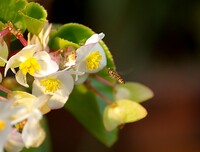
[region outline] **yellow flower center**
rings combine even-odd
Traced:
[[[101,60],[102,60],[102,55],[98,52],[100,51],[96,51],[91,53],[87,56],[86,61],[86,67],[91,71],[98,68]]]
[[[21,133],[22,133],[24,127],[27,122],[27,119],[24,120],[14,125],[17,130]]]
[[[61,88],[61,81],[57,79],[49,78],[45,78],[40,81],[41,82],[41,86],[44,86],[45,88],[45,92],[49,92],[53,93],[59,89]]]
[[[0,120],[0,131],[3,131],[6,125],[6,122],[2,120]]]
[[[35,71],[40,69],[41,68],[37,61],[34,57],[31,57],[27,59],[27,60],[20,64],[20,65],[19,69],[23,71],[22,72],[25,76],[28,72],[31,76],[32,75],[36,72]]]

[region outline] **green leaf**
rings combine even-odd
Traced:
[[[56,37],[54,40],[54,45],[50,48],[54,50],[62,49],[68,46],[73,46],[71,47],[77,48],[80,46],[76,44],[67,40],[63,39],[59,37]]]
[[[87,39],[95,33],[94,31],[93,31],[89,28],[88,27],[81,24],[73,23],[67,23],[69,24],[64,24],[64,25],[59,27],[56,33],[54,32],[50,38],[49,45],[51,49],[55,49],[55,46],[60,46],[60,48],[56,48],[56,49],[60,49],[64,47],[66,47],[72,44],[73,47],[75,43],[76,45],[75,49],[76,48],[78,48],[80,46],[84,45]],[[104,42],[102,41],[100,41],[100,44],[103,48],[107,57],[107,67],[111,67],[113,68],[115,66],[114,63],[112,56],[108,48]],[[64,41],[62,40],[66,40],[66,42]],[[70,41],[71,43],[71,44],[69,43]],[[61,39],[58,39],[59,38]],[[59,40],[61,41],[58,41]],[[57,44],[58,43],[60,44]]]
[[[26,30],[26,27],[31,33],[36,34],[38,34],[41,30],[44,25],[47,22],[46,17],[47,19],[47,14],[46,10],[42,6],[37,3],[31,2],[29,3],[25,0],[0,0],[0,21],[5,24],[6,23],[9,21],[13,24],[16,29],[20,29],[22,32]],[[2,24],[1,26],[0,25],[1,29],[3,28]]]
[[[104,124],[105,126],[108,131],[112,131],[112,130],[121,125],[124,125],[125,123],[129,123],[137,121],[143,118],[147,115],[147,110],[138,103],[130,100],[119,100],[113,103],[114,104],[109,105],[105,108],[103,120],[104,120]]]
[[[20,15],[19,11],[25,8],[25,7],[27,3],[27,1],[25,0],[0,0],[0,21],[5,24],[6,23],[9,21],[13,22],[12,23],[16,28],[22,30],[20,31],[24,31],[26,29],[26,25],[25,25],[23,17]],[[2,26],[1,27],[2,29]]]
[[[4,27],[4,23],[0,21],[0,29],[3,29]]]
[[[37,34],[41,31],[43,27],[47,22],[46,17],[47,19],[47,13],[43,6],[42,6],[37,3],[31,2],[27,4],[25,8],[21,11],[20,12],[20,13],[24,18],[26,26],[30,33],[31,32],[33,34]]]
[[[54,36],[54,38],[57,37],[59,37],[66,40],[70,41],[79,45],[84,45],[85,41],[93,34],[95,33],[89,28],[83,25],[75,23],[67,23],[69,24],[65,24],[59,28],[57,32]],[[53,42],[53,37],[52,40]],[[51,41],[50,43],[52,43]]]
[[[117,100],[125,99],[129,99],[140,103],[141,102],[145,101],[153,97],[153,93],[151,89],[142,84],[134,82],[127,82],[124,84],[118,84],[116,87],[116,94],[115,96]]]
[[[51,146],[50,135],[48,127],[47,120],[44,118],[46,117],[44,117],[41,122],[42,125],[45,131],[46,135],[46,137],[43,143],[37,148],[31,148],[27,149],[25,148],[20,152],[51,152]]]
[[[114,143],[117,139],[117,130],[115,130],[111,132],[106,131],[104,126],[103,123],[103,118],[100,106],[95,95],[83,85],[78,85],[80,86],[76,86],[71,95],[65,107],[68,110],[75,116],[86,129],[98,139],[107,146],[110,146],[114,144]]]

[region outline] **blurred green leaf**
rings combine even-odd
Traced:
[[[19,11],[25,8],[25,7],[27,3],[27,1],[25,0],[0,0],[0,21],[5,24],[6,23],[9,21],[11,21],[16,28],[22,30],[23,32],[26,28],[26,26],[23,18],[20,14]],[[2,26],[1,27],[2,29]]]
[[[47,13],[43,6],[42,6],[37,3],[31,2],[27,4],[25,8],[21,11],[20,12],[20,13],[24,18],[26,26],[30,33],[31,32],[33,34],[38,34],[40,32],[47,21],[46,19],[47,17]]]
[[[57,33],[56,33],[52,39],[53,42],[55,37],[59,37],[66,40],[70,41],[79,45],[84,45],[85,41],[93,34],[95,33],[89,28],[83,25],[75,23],[67,23],[69,24],[65,24],[59,28],[58,29]],[[51,41],[50,44],[52,43]]]
[[[141,102],[145,101],[153,97],[153,93],[151,89],[144,85],[139,83],[133,82],[127,82],[124,84],[118,84],[116,87],[116,96],[115,94],[116,100],[127,99],[129,99],[140,103]]]
[[[89,90],[83,85],[78,85],[80,86],[76,86],[69,99],[65,107],[68,110],[76,117],[87,130],[103,143],[107,146],[110,146],[114,144],[114,143],[117,139],[117,130],[115,130],[111,132],[106,131],[104,126],[103,123],[103,116],[101,110],[104,106],[105,105],[100,105],[97,100],[97,97]],[[99,107],[102,106],[103,106],[103,107]]]
[[[44,117],[41,122],[41,124],[45,131],[46,135],[46,137],[44,141],[40,147],[36,148],[31,148],[27,149],[25,148],[20,152],[51,152],[51,146],[50,135],[48,126],[46,118]]]
[[[47,13],[43,6],[42,6],[37,3],[32,2],[28,3],[26,0],[0,0],[0,21],[5,24],[6,23],[9,21],[12,22],[12,23],[16,29],[20,29],[23,33],[27,27],[28,31],[34,34],[38,34],[41,30],[46,22],[47,22],[46,17],[47,19]],[[1,23],[0,26],[1,30],[3,27],[3,26]]]
[[[64,47],[70,46],[77,46],[74,48],[77,48],[82,45],[84,45],[87,39],[95,33],[94,31],[93,31],[89,28],[88,27],[81,24],[73,23],[67,23],[69,24],[64,24],[64,25],[59,27],[56,33],[54,30],[53,33],[50,38],[49,45],[51,49],[55,49],[55,45],[56,47],[56,49],[60,49]],[[107,67],[114,67],[114,62],[111,54],[108,48],[104,42],[100,40],[100,44],[103,48],[106,54],[107,58]],[[67,41],[64,41],[65,40]]]
[[[52,50],[56,50],[64,48],[67,46],[73,46],[75,48],[81,47],[75,43],[72,42],[59,37],[56,37],[54,40],[54,44],[51,48]]]

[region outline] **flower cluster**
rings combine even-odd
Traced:
[[[126,83],[118,73],[114,69],[114,64],[110,53],[103,42],[104,33],[94,33],[82,40],[81,43],[75,43],[58,37],[56,43],[58,45],[63,42],[68,45],[54,49],[50,46],[50,36],[52,31],[52,24],[46,23],[38,34],[27,33],[27,41],[20,31],[15,28],[9,21],[0,33],[0,65],[3,69],[0,74],[0,91],[7,95],[0,95],[0,152],[6,151],[13,152],[21,151],[23,148],[38,147],[42,144],[45,138],[46,134],[41,124],[42,117],[52,110],[64,107],[75,87],[83,85],[95,95],[89,96],[88,100],[98,101],[97,97],[104,101],[104,110],[101,115],[99,124],[103,124],[103,132],[109,132],[114,130],[118,127],[127,123],[133,122],[144,118],[147,114],[146,110],[139,103],[152,97],[153,93],[147,88],[141,85],[130,83]],[[14,53],[9,50],[9,39],[5,41],[5,36],[10,34],[14,35],[22,44],[23,46],[20,50]],[[103,84],[108,88],[112,88],[107,92],[114,97],[109,98],[97,90],[99,83]],[[4,82],[11,76],[14,78],[18,85],[28,89],[19,90],[12,84],[6,86]],[[77,28],[75,24],[65,26],[63,31],[71,26]],[[91,78],[96,79],[96,89]],[[79,29],[85,30],[85,27],[79,25]],[[87,29],[85,33],[92,32]],[[132,92],[136,90],[136,95]],[[99,113],[100,108],[96,109]],[[96,132],[97,138],[100,137]],[[111,142],[114,142],[113,137]],[[83,35],[83,33],[77,33]]]
[[[82,46],[77,49],[70,47],[66,50],[51,51],[48,46],[49,36],[51,29],[51,24],[46,24],[38,35],[34,35],[28,34],[28,41],[26,42],[24,38],[18,34],[10,22],[7,27],[0,34],[1,38],[0,51],[0,56],[1,66],[5,67],[4,75],[5,79],[8,74],[9,68],[14,73],[16,81],[21,85],[25,87],[32,87],[32,92],[28,93],[23,91],[11,91],[4,88],[0,89],[8,94],[7,98],[1,97],[3,101],[0,101],[0,151],[3,151],[4,147],[8,151],[19,151],[24,147],[28,148],[31,147],[38,147],[43,141],[45,137],[45,133],[40,124],[43,115],[49,112],[53,109],[57,109],[62,108],[67,101],[75,85],[84,83],[89,75],[97,72],[103,69],[107,63],[106,56],[103,48],[99,43],[104,37],[104,33],[97,34],[93,34]],[[24,46],[20,51],[13,55],[8,60],[8,55],[9,53],[8,48],[3,38],[3,36],[7,34],[6,29],[13,34],[21,41]],[[29,82],[28,79],[32,77],[34,81]],[[1,82],[2,80],[2,74],[1,76]]]
[[[48,134],[45,130],[49,126],[45,122],[45,115],[55,109],[63,108],[68,111],[95,137],[108,147],[112,146],[117,140],[117,134],[122,125],[140,120],[147,115],[147,111],[140,103],[149,99],[153,96],[153,92],[147,87],[141,84],[133,82],[125,82],[121,75],[117,72],[112,55],[107,46],[103,41],[105,34],[101,33],[98,34],[88,27],[77,23],[56,24],[54,23],[50,24],[47,19],[47,12],[44,7],[37,3],[24,0],[0,0],[1,11],[0,16],[0,152],[6,151],[9,152],[17,152],[23,150],[27,151],[32,147],[38,149],[30,149],[30,151],[43,151],[43,149],[50,149],[47,138]]]

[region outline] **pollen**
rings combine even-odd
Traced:
[[[27,122],[27,119],[24,120],[14,125],[17,130],[21,133],[22,133],[24,127]]]
[[[41,67],[40,66],[37,61],[34,57],[31,57],[27,59],[27,60],[20,64],[20,65],[19,69],[23,71],[22,72],[25,76],[28,72],[31,76],[32,75],[36,72],[34,71],[40,70]]]
[[[2,120],[0,120],[0,131],[3,131],[6,125],[6,122]]]
[[[41,86],[45,87],[45,92],[48,92],[53,93],[57,91],[57,90],[61,88],[61,84],[62,84],[60,80],[52,78],[45,78],[40,81],[41,82]]]
[[[98,68],[101,60],[102,60],[102,55],[98,52],[100,51],[95,51],[91,53],[87,56],[86,61],[86,66],[90,71],[94,70]]]

